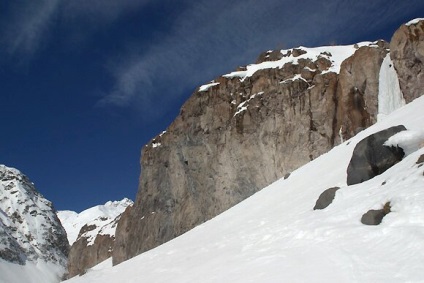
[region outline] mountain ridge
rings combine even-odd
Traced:
[[[37,190],[29,178],[16,169],[8,167],[0,164],[0,259],[16,266],[15,268],[29,266],[34,272],[38,272],[42,275],[37,276],[41,281],[52,282],[59,280],[65,271],[69,246],[66,236],[66,233],[56,215],[56,211],[51,202],[45,199]],[[0,264],[0,274],[6,273],[9,268],[6,268],[4,264]],[[11,277],[8,282],[19,282],[19,277]]]

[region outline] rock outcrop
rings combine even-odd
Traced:
[[[240,68],[236,71],[218,78],[208,84],[201,86],[182,107],[179,115],[166,131],[156,137],[142,149],[140,184],[134,206],[126,211],[118,224],[112,262],[117,264],[142,252],[155,247],[183,233],[222,212],[288,173],[322,154],[341,142],[374,123],[378,113],[378,87],[380,66],[389,51],[387,42],[380,41],[347,47],[298,48],[280,51],[271,51],[261,54],[255,64]],[[394,61],[399,57],[390,55]]]
[[[391,207],[390,202],[387,202],[382,209],[372,210],[367,211],[361,218],[361,223],[365,224],[366,225],[379,225],[382,221],[385,216],[391,212]]]
[[[356,145],[347,169],[347,184],[350,185],[357,184],[368,180],[382,173],[400,161],[401,161],[405,154],[402,148],[398,147],[384,145],[385,142],[392,136],[397,133],[406,129],[402,124],[373,134],[363,139]]]
[[[339,124],[337,120],[339,108],[348,109],[350,101],[341,99],[340,85],[349,85],[349,91],[357,84],[367,96],[376,96],[378,92],[377,85],[370,83],[363,86],[363,80],[378,80],[379,65],[387,52],[384,41],[344,47],[301,48],[262,54],[257,63],[218,78],[211,83],[198,89],[182,107],[180,114],[164,133],[158,136],[143,148],[141,164],[142,170],[139,189],[134,207],[125,213],[118,225],[113,258],[115,264],[161,244],[183,233],[231,207],[281,177],[331,149],[334,144],[339,142]],[[367,60],[367,64],[372,67],[369,72],[357,70],[359,82],[352,76],[340,83],[339,71],[341,62],[335,59],[353,54],[352,64],[356,66],[358,60]],[[355,118],[346,117],[343,123],[356,124],[348,121]],[[366,118],[373,117],[377,114],[370,112]],[[278,67],[267,67],[274,64]]]
[[[420,96],[424,93],[424,20],[414,20],[402,26],[394,33],[390,43],[390,56],[393,62],[395,68],[398,74],[400,87],[407,103]]]
[[[125,198],[119,201],[109,201],[103,205],[98,205],[85,210],[79,213],[72,211],[59,211],[58,215],[62,222],[68,234],[68,238],[71,245],[68,260],[68,271],[67,278],[84,273],[90,268],[107,259],[111,256],[115,239],[115,232],[117,223],[125,209],[134,203],[129,199]]]
[[[336,129],[338,129],[342,138],[346,140],[352,137],[360,131],[372,125],[377,121],[378,107],[378,93],[379,73],[382,62],[388,52],[388,43],[381,41],[378,42],[379,48],[367,47],[363,47],[357,50],[354,55],[345,60],[342,64],[337,89],[337,110]]]
[[[114,233],[104,233],[107,231],[115,230],[118,221],[120,217],[120,216],[100,228],[100,231],[94,231],[99,228],[96,224],[84,225],[81,229],[80,234],[76,242],[73,243],[70,250],[68,260],[68,278],[85,273],[86,270],[111,257],[115,239]]]
[[[36,189],[33,183],[24,175],[16,169],[0,165],[0,258],[9,262],[22,265],[28,262],[36,263],[41,261],[58,266],[65,270],[69,246],[65,231],[56,215],[56,212],[51,202],[45,199]],[[55,276],[61,277],[63,274],[55,274]]]
[[[339,187],[334,187],[327,189],[322,193],[321,194],[316,202],[316,203],[313,209],[316,210],[320,210],[325,208],[329,206],[333,201],[335,197],[336,192],[341,188]]]

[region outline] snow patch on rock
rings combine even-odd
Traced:
[[[293,49],[281,50],[283,56],[280,60],[274,61],[268,61],[257,64],[248,65],[244,71],[237,71],[224,75],[225,78],[238,78],[242,81],[251,76],[255,73],[260,70],[274,68],[282,68],[286,63],[298,64],[300,59],[308,59],[315,61],[321,57],[323,57],[331,61],[332,64],[330,68],[322,73],[332,72],[339,73],[341,64],[344,60],[352,55],[359,47],[366,46],[373,46],[377,44],[374,42],[362,42],[354,45],[336,46],[328,46],[309,48],[303,46],[296,48],[306,52],[298,56],[293,56]]]
[[[414,25],[420,22],[420,21],[424,21],[424,18],[417,18],[415,19],[414,19],[405,24],[407,26]]]
[[[387,140],[384,144],[384,145],[389,146],[397,146],[401,147],[404,151],[406,156],[416,151],[424,146],[424,131],[420,130],[405,130],[407,131],[402,131],[394,135]]]

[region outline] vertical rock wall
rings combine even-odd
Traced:
[[[301,59],[295,64],[289,62],[282,67],[258,70],[251,76],[243,79],[229,76],[217,78],[209,87],[203,87],[193,94],[183,106],[179,115],[166,131],[151,141],[142,151],[140,184],[134,207],[125,212],[118,225],[112,261],[116,264],[163,243],[185,232],[222,212],[288,173],[331,149],[339,140],[339,129],[343,124],[345,136],[351,136],[358,128],[370,125],[376,118],[379,67],[387,51],[384,41],[369,47],[360,47],[354,55],[343,63],[340,75],[329,70],[333,63],[331,55],[323,53],[315,60]],[[306,52],[301,49],[294,49],[284,54],[272,52],[261,55],[257,63],[269,60],[278,60],[285,56],[297,57]]]
[[[407,104],[424,93],[424,20],[414,20],[400,27],[394,34],[390,43],[390,55],[396,70],[398,74],[400,86],[406,102]]]

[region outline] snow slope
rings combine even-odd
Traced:
[[[104,263],[102,267],[96,267],[83,276],[70,279],[68,283],[110,282],[322,282],[424,282],[424,168],[415,163],[424,152],[423,148],[413,151],[400,162],[382,174],[366,182],[350,186],[346,186],[346,170],[356,143],[371,134],[394,125],[402,124],[412,131],[419,131],[424,123],[424,96],[386,116],[383,120],[292,173],[289,178],[278,181],[222,214],[179,237],[165,244],[114,267]],[[379,226],[367,226],[360,223],[361,216],[370,209],[379,209],[390,200],[392,210]],[[332,204],[323,210],[312,210],[319,195],[326,189],[335,186],[340,187]]]
[[[95,237],[98,233],[114,235],[115,231],[109,224],[118,216],[121,215],[128,206],[134,203],[130,200],[126,198],[119,201],[109,201],[103,205],[94,206],[79,213],[67,210],[58,212],[58,216],[67,233],[69,244],[72,245],[76,241],[81,228],[85,225],[95,225],[97,228],[93,230],[89,231],[91,240],[94,241]]]

